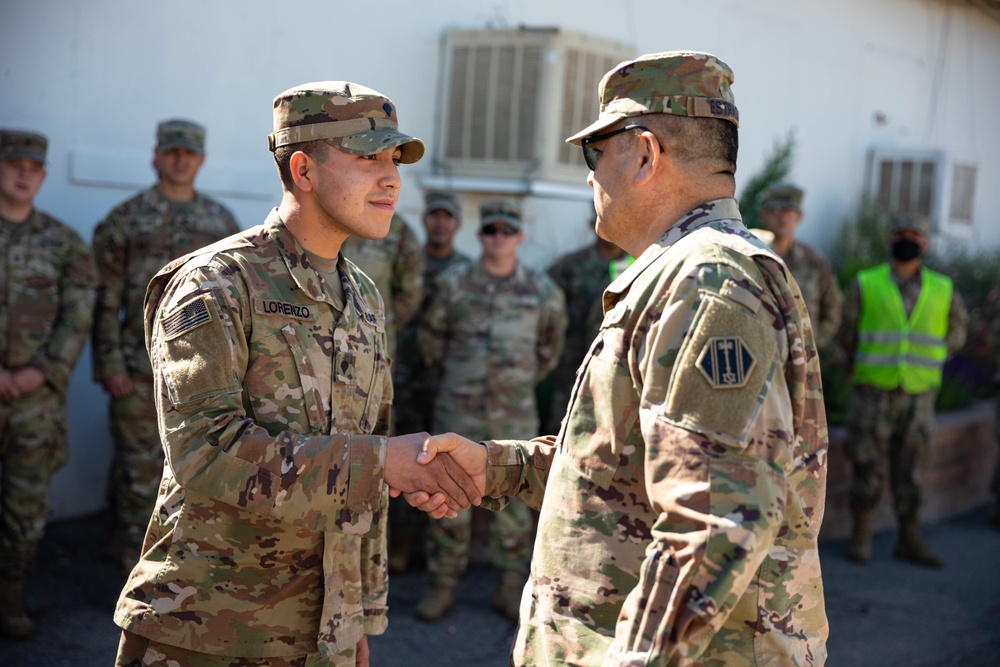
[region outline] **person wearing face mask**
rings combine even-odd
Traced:
[[[859,272],[845,295],[840,340],[852,365],[854,386],[848,418],[846,448],[854,470],[849,498],[854,524],[846,557],[862,564],[871,560],[871,515],[881,495],[885,477],[883,459],[888,458],[893,499],[900,529],[894,557],[927,567],[941,568],[943,560],[933,553],[920,534],[918,518],[922,494],[915,470],[930,442],[934,425],[934,406],[945,360],[965,344],[967,327],[967,310],[949,278],[923,266],[922,258],[929,245],[929,222],[922,216],[908,214],[893,219],[888,240],[890,261]]]

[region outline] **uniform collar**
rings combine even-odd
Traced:
[[[738,206],[735,198],[724,198],[710,201],[699,205],[681,217],[664,232],[659,239],[646,249],[605,291],[603,299],[605,313],[643,272],[650,266],[671,246],[689,234],[701,228],[723,220],[731,220],[742,221]]]
[[[339,304],[335,303],[327,288],[325,279],[310,265],[302,247],[283,221],[275,208],[271,212],[264,224],[265,232],[274,242],[292,278],[305,295],[314,301],[328,303],[331,307],[339,309]],[[356,275],[357,269],[340,253],[338,260],[338,271],[344,292],[344,316],[347,320],[362,319],[376,327],[378,319],[372,311],[358,286]]]

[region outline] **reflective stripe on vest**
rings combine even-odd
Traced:
[[[858,277],[862,307],[858,325],[858,344],[854,360],[854,382],[888,390],[902,387],[907,393],[918,394],[938,388],[941,384],[942,368],[947,355],[946,337],[948,326],[948,315],[952,292],[952,281],[945,276],[925,268],[921,268],[921,292],[908,320],[899,290],[891,278],[889,263],[859,272]]]

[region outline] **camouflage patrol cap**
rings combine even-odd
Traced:
[[[204,153],[206,132],[204,127],[192,121],[180,119],[171,119],[160,122],[157,128],[157,149],[163,151],[175,148],[182,148],[199,154]]]
[[[930,221],[924,216],[914,213],[909,213],[896,216],[891,220],[890,227],[890,234],[895,234],[904,231],[911,230],[919,233],[926,237],[930,235]]]
[[[29,159],[44,164],[47,150],[47,137],[37,133],[17,130],[1,129],[0,134],[0,160]]]
[[[696,117],[725,119],[738,125],[738,113],[730,86],[734,79],[733,72],[727,64],[710,53],[677,51],[645,55],[631,61],[622,62],[604,76],[599,86],[600,111],[598,120],[565,141],[579,146],[582,139],[595,134],[624,118],[648,114],[659,113]]]
[[[767,209],[769,208],[773,209],[786,208],[801,211],[801,203],[805,192],[800,188],[791,184],[778,184],[769,188],[766,192],[761,208]]]
[[[502,222],[519,231],[522,226],[521,204],[518,200],[505,197],[500,197],[482,201],[480,208],[481,227],[485,227],[494,222]]]
[[[401,151],[401,163],[414,163],[424,155],[424,145],[421,140],[399,132],[396,108],[390,99],[367,87],[344,81],[327,81],[304,84],[287,90],[273,100],[273,133],[268,136],[270,151],[282,146],[317,140],[323,140],[342,151],[355,155],[369,155],[398,147]]]
[[[451,192],[437,191],[428,191],[425,196],[425,200],[424,215],[440,209],[446,211],[458,220],[461,220],[461,205],[459,195]]]

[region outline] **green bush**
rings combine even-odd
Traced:
[[[759,216],[759,210],[766,190],[772,186],[786,180],[791,172],[794,160],[795,140],[794,130],[790,130],[784,141],[775,141],[772,153],[766,159],[761,171],[751,177],[741,192],[738,199],[741,216],[746,227],[751,228],[764,228]]]

